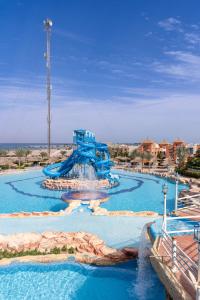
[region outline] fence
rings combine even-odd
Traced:
[[[188,207],[188,208],[193,206],[194,207],[200,208],[200,194],[194,194],[196,195],[187,196],[178,198],[177,201],[177,209],[180,210],[186,207]]]
[[[172,266],[172,270],[175,274],[175,272],[179,271],[189,284],[196,289],[197,285],[198,275],[198,265],[178,246],[176,240],[169,235],[166,231],[162,229],[162,235],[161,244],[170,260],[171,268]]]

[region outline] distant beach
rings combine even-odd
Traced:
[[[43,149],[47,148],[47,144],[45,143],[0,143],[0,149],[11,150],[18,149],[18,148],[35,149]],[[64,147],[65,146],[70,146],[73,144],[71,143],[53,143],[51,147],[55,149],[59,149]]]

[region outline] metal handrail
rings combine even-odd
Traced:
[[[190,270],[194,276],[197,282],[198,265],[176,244],[176,259],[175,266],[188,281],[196,288],[196,282],[194,283],[190,277],[189,272]],[[162,244],[165,250],[166,251],[170,258],[172,263],[173,263],[173,241],[171,236],[166,231],[162,229]]]
[[[173,217],[166,217],[166,229],[168,224],[169,227],[169,223],[170,221],[172,222],[176,220],[187,220],[188,225],[192,226],[190,224],[190,223],[195,222],[195,218],[196,220],[196,222],[200,222],[200,215],[193,215],[189,216]],[[190,229],[184,228],[186,229],[182,229],[178,230],[179,229],[171,230],[167,230],[167,233],[170,234],[185,233],[189,233],[194,231],[194,228]],[[161,229],[164,230],[164,228]]]
[[[184,219],[188,219],[189,222],[189,219],[194,219],[198,218],[196,219],[200,218],[200,215],[193,215],[191,216],[185,216],[171,217],[166,217],[166,220],[173,220],[171,221],[176,220],[181,219],[179,220]]]
[[[188,261],[189,261],[192,266],[193,264],[193,266],[198,272],[198,266],[197,265],[185,252],[177,245],[176,247],[178,251],[176,252],[180,252],[182,256],[186,258],[187,260]]]
[[[181,200],[193,198],[198,197],[200,197],[200,194],[196,194],[194,195],[190,195],[178,198],[178,201]]]
[[[178,199],[178,204],[192,203],[196,202],[194,203],[198,202],[196,201],[200,199],[200,195],[197,199],[197,197],[191,198],[189,198],[181,200]]]

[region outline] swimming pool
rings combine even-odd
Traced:
[[[88,299],[103,300],[101,299],[110,300],[142,300],[165,299],[164,294],[164,289],[150,265],[146,266],[144,282],[139,280],[142,277],[138,277],[138,269],[137,260],[126,263],[120,264],[113,266],[99,267],[74,263],[70,262],[53,264],[15,264],[8,266],[0,267],[0,300],[47,300],[83,300]]]
[[[61,191],[52,191],[42,188],[41,184],[45,177],[42,172],[43,171],[26,171],[22,173],[5,175],[0,175],[0,213],[10,213],[23,211],[27,212],[40,211],[58,211],[67,207],[67,204],[61,201]]]
[[[154,211],[159,213],[163,213],[163,204],[162,185],[167,182],[168,187],[167,202],[167,208],[170,212],[174,209],[175,187],[175,183],[167,179],[151,175],[145,174],[126,172],[122,171],[117,173],[120,175],[120,186],[116,187],[109,191],[110,200],[100,205],[104,208],[111,211],[118,210],[125,210],[140,211],[145,210]],[[179,183],[179,191],[187,188],[187,186]]]
[[[63,191],[57,191],[44,189],[41,185],[45,177],[40,169],[36,171],[27,171],[22,173],[5,175],[0,175],[0,213],[11,213],[23,211],[27,212],[38,211],[58,211],[66,208],[67,204],[62,201],[61,198]],[[163,208],[162,184],[166,181],[165,179],[156,177],[151,175],[123,172],[117,172],[120,176],[120,185],[107,191],[109,195],[109,200],[101,205],[103,207],[109,210],[130,210],[134,211],[147,210],[152,210],[161,213]],[[175,184],[169,181],[168,184],[169,190],[167,204],[169,210],[173,210],[174,206]],[[186,187],[183,185],[179,185],[180,190]]]

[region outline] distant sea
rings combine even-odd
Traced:
[[[11,150],[19,148],[34,149],[42,149],[47,148],[47,144],[45,143],[0,143],[0,149]],[[51,146],[51,148],[62,148],[64,146],[68,146],[72,145],[70,143],[66,144],[62,143],[53,143]]]
[[[47,148],[48,145],[45,143],[0,143],[0,149],[9,150],[17,149],[18,148],[35,149],[43,149]],[[55,149],[58,148],[63,148],[65,146],[72,146],[72,143],[52,143],[51,148]],[[140,144],[138,143],[125,143],[126,145],[130,145],[137,146]],[[119,145],[124,143],[116,143],[119,144]]]

